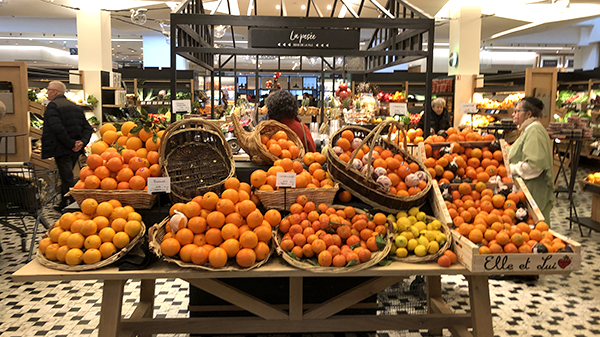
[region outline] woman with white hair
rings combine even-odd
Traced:
[[[442,98],[437,98],[432,101],[431,106],[433,111],[426,112],[429,118],[430,122],[429,124],[433,131],[432,133],[436,133],[441,130],[445,130],[451,127],[449,112],[446,108],[446,101]],[[424,129],[425,112],[421,117],[417,127],[423,129]]]

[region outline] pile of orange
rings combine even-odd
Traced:
[[[291,214],[279,223],[279,230],[284,233],[279,246],[294,258],[301,260],[311,259],[315,258],[319,265],[325,267],[339,267],[350,266],[369,261],[374,253],[384,248],[386,243],[386,230],[387,217],[382,213],[376,213],[371,220],[366,214],[357,214],[353,207],[349,206],[341,210],[337,210],[325,204],[320,204],[316,206],[314,202],[308,201],[306,196],[302,195],[290,207]]]
[[[269,210],[263,215],[250,198],[250,185],[246,183],[240,183],[237,178],[230,178],[225,181],[225,191],[219,196],[213,192],[208,192],[201,196],[197,196],[191,202],[174,204],[170,210],[171,219],[160,247],[163,254],[169,257],[177,256],[184,262],[189,262],[199,265],[207,264],[214,268],[221,268],[225,266],[229,259],[233,259],[242,268],[250,267],[256,263],[267,258],[270,251],[269,243],[271,239],[272,227],[278,224],[281,220],[281,214],[276,210]]]
[[[420,166],[415,162],[411,162],[400,154],[391,151],[380,146],[374,146],[372,156],[371,172],[380,167],[384,169],[391,185],[387,193],[400,196],[406,197],[418,194],[427,186],[427,180],[420,180],[416,186],[413,186],[405,180],[408,176],[421,170]],[[337,156],[344,162],[349,162],[354,154],[356,153],[355,159],[359,159],[365,166],[368,162],[368,157],[370,149],[365,143],[361,148],[354,149],[352,145],[354,140],[354,133],[349,130],[344,130],[335,145],[345,151]]]
[[[295,188],[329,188],[334,187],[334,183],[331,178],[328,172],[324,170],[321,163],[314,161],[308,166],[308,170],[298,161],[294,161],[289,158],[283,158],[275,161],[273,165],[267,171],[261,170],[257,170],[252,173],[250,177],[250,181],[251,185],[260,190],[267,191],[272,191],[278,189],[276,182],[278,172],[296,173],[296,184]]]
[[[63,214],[50,230],[46,238],[42,239],[39,244],[39,249],[48,260],[56,261],[70,265],[93,264],[108,258],[128,245],[132,239],[136,237],[142,229],[142,217],[130,206],[123,206],[117,199],[99,203],[95,199],[87,198],[80,204],[81,212],[67,213]]]
[[[406,133],[407,143],[418,144],[424,141],[423,134],[423,130],[420,128],[414,129],[410,128]],[[393,129],[391,133],[395,133]]]
[[[74,185],[74,189],[100,189],[107,190],[124,189],[147,190],[147,178],[152,177],[160,177],[162,173],[158,163],[159,159],[158,147],[160,140],[156,134],[156,142],[152,141],[155,135],[142,129],[135,135],[128,133],[134,122],[125,122],[117,134],[112,124],[104,124],[100,131],[104,140],[96,142],[92,145],[92,154],[87,157],[87,166],[81,169],[78,182]],[[119,140],[127,137],[125,145],[112,146]],[[145,140],[146,147],[141,146],[143,140]],[[120,154],[117,148],[121,149]],[[119,138],[115,139],[118,134]]]
[[[478,182],[473,187],[468,183],[462,183],[454,190],[450,192],[453,200],[452,202],[446,200],[445,203],[456,228],[464,223],[471,224],[486,224],[490,225],[495,222],[502,224],[512,225],[516,224],[516,216],[517,204],[526,201],[526,195],[521,191],[514,193],[509,193],[506,198],[503,194],[497,194],[483,182]],[[529,219],[531,223],[534,221]]]
[[[425,143],[435,143],[467,141],[469,142],[476,141],[491,141],[495,140],[495,136],[491,134],[483,135],[467,127],[460,131],[450,126],[450,128],[446,130],[447,137],[436,135],[431,135],[424,140]]]
[[[505,183],[512,182],[512,178],[508,176],[508,173],[503,161],[503,154],[501,150],[497,150],[492,153],[487,146],[480,148],[476,147],[472,147],[467,143],[461,143],[455,142],[451,144],[452,148],[452,153],[446,153],[440,156],[440,149],[433,149],[430,144],[425,144],[426,159],[423,164],[428,168],[430,174],[441,183],[445,182],[449,183],[456,177],[463,179],[470,178],[473,183],[481,182],[488,182],[490,178],[497,175],[501,177],[501,181]],[[451,163],[455,163],[457,167],[454,171],[449,170]]]
[[[270,153],[279,158],[283,159],[285,158],[294,159],[298,158],[300,151],[299,147],[292,141],[288,139],[287,133],[284,131],[278,131],[270,136],[265,134],[261,134],[261,142]]]
[[[479,224],[473,225],[465,223],[461,225],[455,230],[462,235],[466,237],[471,241],[479,245],[479,254],[486,254],[517,253],[532,253],[535,246],[540,244],[544,245],[548,253],[553,253],[561,250],[567,246],[562,239],[555,237],[549,230],[548,224],[540,220],[532,229],[531,225],[521,222],[516,225],[504,224],[497,222],[487,225]]]

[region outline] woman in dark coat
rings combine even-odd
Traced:
[[[430,127],[435,131],[431,132],[434,134],[441,130],[446,130],[451,127],[450,117],[448,111],[445,107],[447,102],[442,98],[437,98],[432,101],[431,106],[433,111],[427,112],[430,119]],[[424,129],[424,124],[425,114],[423,114],[418,124],[418,128]]]

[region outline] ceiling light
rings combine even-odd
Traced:
[[[306,9],[306,6],[305,5],[301,5],[301,9],[304,10]]]
[[[228,26],[221,25],[214,27],[214,37],[217,38],[222,38],[226,33],[226,31]]]
[[[174,11],[179,4],[179,2],[167,1],[166,0],[165,5],[166,5],[172,10],[170,11]]]
[[[281,6],[280,8],[280,5],[276,5],[276,9],[279,10],[280,10]]]
[[[8,4],[10,0],[0,0],[0,6],[2,6]]]

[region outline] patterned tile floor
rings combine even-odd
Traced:
[[[600,254],[593,246],[600,235],[593,231],[590,237],[581,237],[576,226],[569,230],[569,222],[563,219],[569,214],[567,194],[562,193],[556,200],[552,215],[552,225],[555,230],[574,239],[582,244],[582,266],[580,270],[569,275],[556,275],[542,276],[536,281],[526,281],[518,279],[490,279],[490,292],[493,317],[494,335],[499,337],[514,336],[600,336],[600,261],[595,260]],[[97,336],[101,298],[102,283],[98,281],[46,282],[18,283],[11,280],[10,275],[25,264],[26,254],[21,252],[19,238],[13,231],[2,228],[0,232],[0,242],[4,250],[0,256],[0,336]],[[155,313],[156,317],[189,317],[187,308],[189,301],[188,284],[178,279],[162,279],[157,281],[156,290]],[[381,315],[397,312],[417,313],[425,312],[424,303],[411,288],[418,284],[412,277],[380,293],[378,297]],[[469,312],[468,290],[466,280],[461,276],[447,276],[442,278],[444,297],[457,312]],[[123,315],[128,316],[133,312],[139,290],[139,281],[131,281],[126,284]],[[576,186],[575,198],[580,216],[589,216],[591,211],[591,195],[583,192]],[[597,169],[598,162],[582,160],[578,174],[579,180]],[[377,336],[427,336],[427,332],[411,331],[379,331]],[[47,210],[46,215],[51,219],[57,219],[58,213]],[[322,337],[337,336],[333,334],[321,334]],[[163,334],[158,336],[188,336]],[[449,332],[445,330],[443,335],[450,336]],[[34,222],[28,221],[30,229]],[[352,336],[367,334],[346,334]]]

